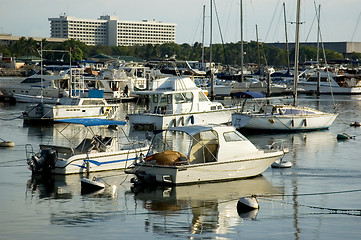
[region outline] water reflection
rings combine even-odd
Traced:
[[[195,237],[199,235],[205,237],[209,234],[224,234],[228,232],[231,227],[236,225],[243,220],[239,217],[255,219],[258,210],[241,215],[238,215],[237,208],[237,202],[240,197],[252,195],[262,195],[279,194],[283,193],[283,189],[272,185],[265,177],[260,176],[255,178],[229,182],[204,184],[196,185],[171,187],[139,188],[133,188],[134,196],[136,200],[142,201],[144,208],[148,210],[148,216],[145,221],[145,228],[161,235],[180,236],[184,236],[185,229],[190,237]],[[177,219],[178,215],[183,215],[182,220]]]
[[[32,174],[31,178],[27,181],[26,188],[26,195],[27,197],[31,196],[31,198],[35,197],[39,199],[70,199],[76,196],[88,197],[95,198],[117,198],[117,190],[116,186],[119,186],[121,181],[122,182],[129,177],[122,171],[109,171],[107,172],[90,174],[89,176],[84,175],[80,174],[66,175],[57,175],[45,176],[36,174]],[[98,191],[86,194],[82,194],[81,189],[81,184],[80,179],[86,177],[91,179],[95,177],[106,184],[106,188]]]

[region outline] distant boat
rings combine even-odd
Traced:
[[[361,80],[360,76],[347,74],[337,75],[329,72],[321,71],[320,74],[320,86],[319,90],[321,94],[345,94],[349,95],[356,94],[361,94]],[[316,72],[303,81],[299,81],[299,87],[303,89],[306,92],[316,92],[318,83],[318,76],[317,72]]]
[[[119,108],[119,104],[109,104],[104,98],[100,98],[78,97],[66,98],[60,98],[56,104],[47,104],[43,103],[35,104],[28,105],[23,113],[24,123],[53,122],[57,120],[73,118],[93,118],[110,119],[114,119]],[[98,90],[92,90],[95,91],[100,91]],[[90,89],[90,94],[92,91]]]
[[[324,129],[328,129],[337,117],[338,113],[327,113],[310,108],[297,106],[297,99],[298,67],[299,45],[299,27],[300,21],[299,17],[300,13],[300,0],[298,0],[297,13],[296,41],[295,58],[294,89],[294,105],[281,105],[267,104],[263,106],[256,111],[244,112],[239,112],[232,114],[232,125],[239,129],[240,128],[257,130],[280,131],[306,131]]]
[[[80,124],[86,127],[87,133],[92,134],[92,138],[84,138],[76,147],[42,144],[40,146],[40,152],[34,153],[31,144],[26,145],[26,152],[28,167],[33,173],[46,174],[62,174],[60,175],[85,173],[110,170],[123,169],[130,165],[134,160],[139,158],[141,154],[145,154],[148,148],[146,143],[134,142],[130,142],[129,145],[120,144],[116,135],[112,136],[102,136],[94,134],[92,127],[112,125],[121,126],[126,124],[126,122],[100,119],[91,119],[75,119],[57,120],[62,123]]]
[[[65,74],[57,74],[46,71],[44,74],[35,74],[30,76],[26,78],[6,78],[0,79],[0,91],[5,94],[13,95],[18,102],[30,102],[32,103],[41,101],[41,98],[43,98],[44,102],[50,103],[55,103],[59,97],[68,97],[69,75]]]
[[[282,142],[278,143],[278,148],[275,143],[271,148],[263,150],[258,149],[245,137],[241,134],[232,126],[220,125],[195,125],[193,126],[177,127],[158,132],[154,137],[147,156],[142,161],[137,161],[124,171],[129,174],[135,174],[137,178],[133,182],[146,185],[159,184],[169,184],[173,185],[184,184],[189,184],[237,179],[253,177],[259,175],[269,167],[274,161],[286,154],[282,146]]]
[[[43,102],[36,104],[28,105],[23,113],[24,123],[51,122],[62,119],[77,118],[93,118],[112,119],[114,118],[119,106],[118,104],[108,104],[104,97],[104,90],[87,90],[85,87],[84,77],[79,69],[70,69],[71,77],[69,93],[69,97],[63,97],[58,99],[55,104],[47,104]],[[40,101],[45,99],[41,96],[39,96]]]

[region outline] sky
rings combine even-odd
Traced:
[[[50,23],[47,18],[55,18],[65,14],[76,18],[97,19],[103,15],[117,16],[122,20],[140,21],[145,20],[154,20],[166,23],[176,23],[176,43],[181,44],[186,43],[193,44],[197,42],[202,42],[203,6],[205,6],[205,16],[204,45],[210,45],[210,0],[100,0],[88,0],[84,1],[64,0],[0,0],[0,33],[12,34],[14,36],[37,37],[50,37]],[[323,42],[340,41],[348,41],[361,42],[361,0],[301,0],[301,17],[300,38],[301,42],[315,42],[317,38],[317,23],[315,6],[321,8],[320,20],[321,38]],[[295,40],[295,33],[296,0],[243,0],[243,40],[248,41],[257,41],[256,32],[256,25],[258,30],[258,40],[262,42],[285,42],[285,28],[283,10],[283,2],[286,7],[286,22],[289,43]],[[212,19],[213,32],[212,37],[212,43],[223,43],[237,42],[241,40],[240,15],[240,0],[214,0]]]

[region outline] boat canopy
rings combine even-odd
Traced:
[[[66,119],[56,120],[56,122],[71,123],[76,124],[80,124],[85,126],[86,127],[96,126],[109,125],[124,125],[127,123],[124,121],[120,121],[104,119],[90,118],[73,118],[71,119]]]
[[[160,132],[167,131],[174,131],[183,132],[188,134],[191,135],[191,136],[201,132],[213,129],[213,127],[212,126],[202,125],[189,125],[191,126],[187,126],[173,127],[162,130],[157,130],[153,132],[156,134]]]

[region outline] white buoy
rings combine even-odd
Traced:
[[[257,198],[255,196],[252,196],[248,197],[243,197],[238,200],[237,206],[237,210],[239,214],[242,213],[248,212],[259,208],[259,206]]]
[[[272,163],[271,167],[276,168],[288,168],[292,167],[292,163],[288,161],[282,161],[282,159],[278,160],[277,160],[273,163]]]
[[[105,184],[102,182],[95,180],[97,179],[91,180],[86,178],[82,178],[81,181],[81,193],[84,194],[93,192],[98,190],[103,189],[105,188]]]

